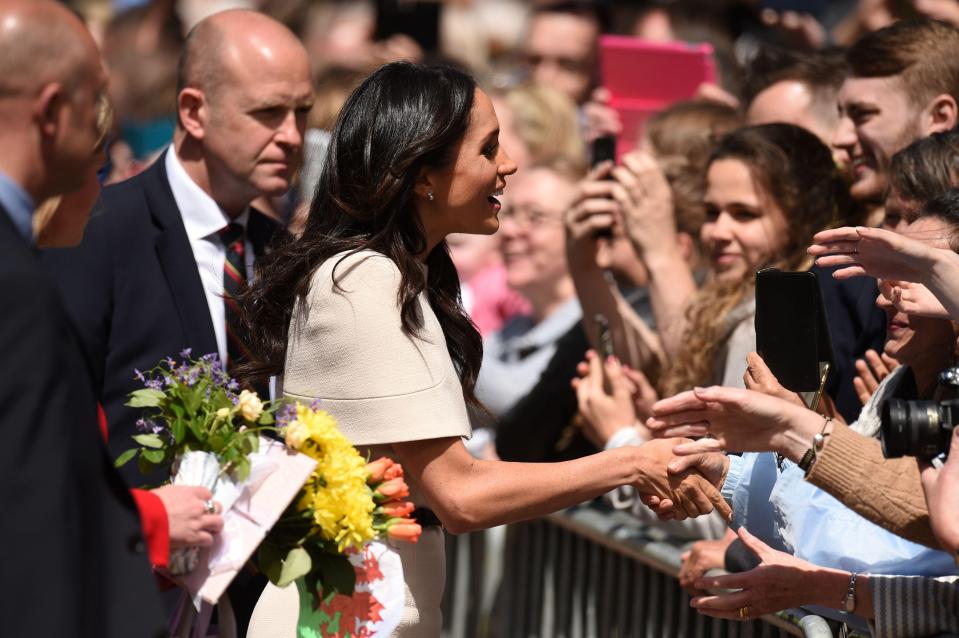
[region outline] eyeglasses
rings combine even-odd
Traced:
[[[511,206],[506,206],[499,212],[499,217],[501,221],[507,220],[511,222],[521,229],[526,230],[539,228],[562,223],[561,216],[532,208]]]

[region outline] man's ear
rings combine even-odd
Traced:
[[[929,135],[933,133],[950,130],[956,126],[959,121],[959,107],[955,98],[948,94],[940,94],[932,100],[926,110],[925,125],[923,135]]]
[[[61,122],[63,108],[69,105],[63,84],[54,82],[44,86],[35,99],[33,112],[35,120],[43,136],[48,139],[56,137],[61,126],[67,126],[69,122]]]
[[[201,90],[193,87],[187,87],[182,89],[177,97],[177,105],[180,124],[189,135],[199,140],[203,140],[205,133],[205,126],[208,115],[208,106],[205,95]]]

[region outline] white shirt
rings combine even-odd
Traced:
[[[221,361],[227,361],[227,342],[223,293],[224,264],[226,257],[226,247],[217,233],[230,223],[238,223],[246,227],[249,215],[249,208],[235,219],[231,219],[206,192],[201,189],[189,176],[176,156],[175,150],[171,144],[166,154],[165,165],[169,183],[189,240],[206,298],[216,338],[218,351]],[[252,277],[254,257],[252,246],[247,236],[244,252],[248,277]],[[193,352],[197,357],[207,353]]]

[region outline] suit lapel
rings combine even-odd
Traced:
[[[165,152],[144,175],[144,187],[151,214],[158,229],[156,244],[157,256],[174,302],[188,345],[197,355],[217,352],[218,348],[211,316],[193,252],[179,211],[176,204],[165,173]]]

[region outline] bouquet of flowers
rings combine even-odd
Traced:
[[[315,406],[285,405],[277,412],[277,423],[289,448],[309,456],[317,461],[316,469],[260,546],[258,564],[273,584],[283,587],[295,582],[300,590],[301,604],[298,634],[304,637],[335,635],[366,636],[373,623],[383,620],[383,604],[376,596],[377,582],[384,580],[379,567],[387,550],[382,545],[377,552],[370,551],[370,542],[384,538],[417,542],[422,529],[411,517],[414,505],[405,500],[409,494],[401,466],[386,457],[368,463],[339,431],[333,418]],[[402,591],[400,587],[399,611],[402,607]]]
[[[145,475],[160,469],[170,472],[173,483],[208,487],[227,515],[243,491],[269,471],[270,463],[250,466],[261,446],[277,446],[259,435],[272,431],[281,434],[288,449],[312,459],[314,470],[260,544],[256,563],[277,587],[296,583],[301,595],[299,636],[368,636],[371,626],[388,634],[391,614],[397,623],[403,606],[402,574],[398,556],[377,539],[417,541],[422,529],[410,516],[414,510],[400,465],[384,457],[369,464],[339,431],[332,416],[314,406],[284,401],[264,403],[255,393],[242,389],[224,370],[216,354],[190,359],[190,350],[184,350],[180,364],[169,357],[148,373],[135,372],[145,387],[130,394],[128,406],[146,410],[138,423],[137,446],[119,455],[115,465],[121,466],[136,458]],[[171,554],[170,572],[175,575],[194,571],[199,560],[197,547]]]
[[[158,468],[176,468],[189,452],[203,452],[213,457],[219,468],[218,475],[241,481],[247,478],[250,472],[249,455],[258,449],[259,431],[275,430],[273,414],[255,393],[248,390],[240,391],[239,384],[225,372],[216,354],[208,354],[196,360],[189,360],[191,352],[188,348],[179,354],[184,359],[180,364],[168,357],[150,372],[135,371],[137,377],[146,387],[131,393],[127,406],[148,409],[152,414],[137,421],[139,434],[132,437],[138,445],[126,451],[117,458],[115,466],[120,467],[139,455],[139,469],[146,475]]]

